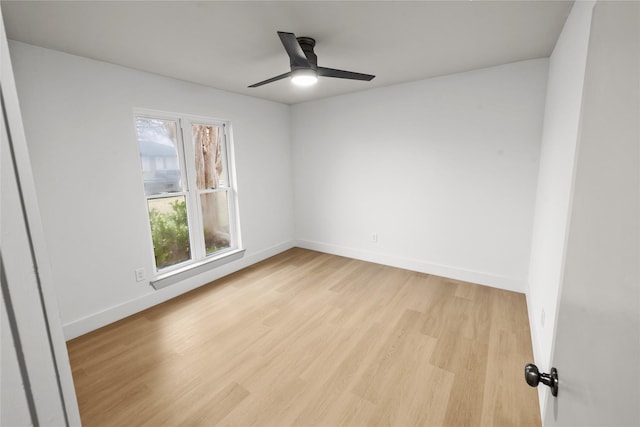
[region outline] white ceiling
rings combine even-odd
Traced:
[[[549,56],[572,6],[572,1],[262,1],[255,2],[183,1],[71,1],[6,1],[1,3],[8,35],[11,39],[222,89],[290,104],[341,94],[518,61]],[[318,65],[377,75],[373,81],[367,82],[322,78],[316,86],[309,88],[293,87],[287,79],[250,90],[249,85],[290,70],[288,59],[277,35],[278,30],[315,38]]]

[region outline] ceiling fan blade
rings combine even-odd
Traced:
[[[376,76],[372,75],[353,72],[323,67],[318,67],[317,70],[319,76],[339,78],[346,79],[358,80],[369,81],[371,80]]]
[[[292,73],[288,72],[271,78],[252,85],[248,86],[249,88],[253,88],[257,87],[273,82],[280,80],[287,77]]]
[[[285,49],[287,53],[290,58],[291,67],[306,68],[311,68],[311,65],[307,58],[298,41],[294,33],[290,33],[278,31],[278,34]]]

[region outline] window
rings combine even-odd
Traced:
[[[167,114],[137,114],[136,127],[153,250],[157,278],[165,273],[180,272],[193,266],[220,259],[240,249],[238,219],[233,182],[233,171],[227,122],[186,116],[175,116]]]

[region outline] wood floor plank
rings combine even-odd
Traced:
[[[341,362],[324,360],[323,366],[338,366],[327,378],[326,369],[322,379],[309,375],[309,377],[316,380],[325,397],[321,399],[314,399],[308,402],[294,421],[295,425],[308,425],[322,423],[332,406],[346,394],[357,377],[365,367],[375,348],[382,328],[375,322],[349,351],[344,355],[340,347],[334,349],[333,355],[342,356]]]
[[[237,405],[229,415],[224,418],[222,425],[237,426],[255,426],[278,425],[287,412],[292,410],[292,404],[295,399],[307,386],[306,382],[296,377],[289,377],[284,381],[274,381],[263,383],[261,387],[252,392],[250,397]],[[209,422],[209,418],[202,421]]]
[[[212,396],[203,396],[201,400],[196,402],[190,401],[183,405],[188,407],[196,403],[199,408],[205,409],[201,411],[196,415],[192,413],[185,414],[184,412],[179,414],[181,419],[184,419],[186,415],[186,419],[178,423],[168,423],[175,425],[213,425],[217,424],[221,421],[238,405],[250,395],[248,391],[236,383],[232,383],[218,393]],[[150,418],[148,426],[159,425]]]
[[[339,427],[348,426],[359,427],[368,426],[371,415],[375,409],[375,405],[364,399],[352,394],[347,394],[334,405],[324,422],[324,426],[334,426]]]
[[[392,363],[389,375],[381,383],[380,390],[385,390],[381,395],[380,400],[370,418],[369,422],[373,425],[419,425],[427,421],[423,417],[427,414],[423,409],[425,401],[416,398],[415,392],[421,389],[418,384],[423,381],[432,380],[428,374],[421,378],[415,378],[418,372],[425,373],[421,368],[432,367],[424,362],[428,358],[437,344],[437,340],[419,333],[413,329],[403,340],[405,344],[398,350],[397,359],[403,363]]]
[[[83,426],[223,425],[228,426],[361,426],[382,425],[405,426],[540,426],[537,393],[522,380],[523,364],[533,359],[525,298],[521,294],[326,254],[295,248],[160,305],[68,342],[68,348]]]
[[[388,382],[393,372],[394,365],[401,364],[405,361],[402,358],[404,347],[409,341],[407,337],[412,333],[417,331],[417,327],[420,316],[420,313],[412,310],[405,310],[401,318],[388,333],[384,344],[380,349],[377,356],[369,367],[363,374],[360,380],[353,389],[353,392],[359,396],[370,401],[375,404],[380,404],[386,396],[386,391],[385,386]]]

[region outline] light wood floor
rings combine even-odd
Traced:
[[[523,380],[523,365],[533,360],[525,298],[520,294],[296,248],[187,294],[67,343],[84,426],[231,425],[284,426],[288,425],[501,426],[540,426],[537,392]]]

